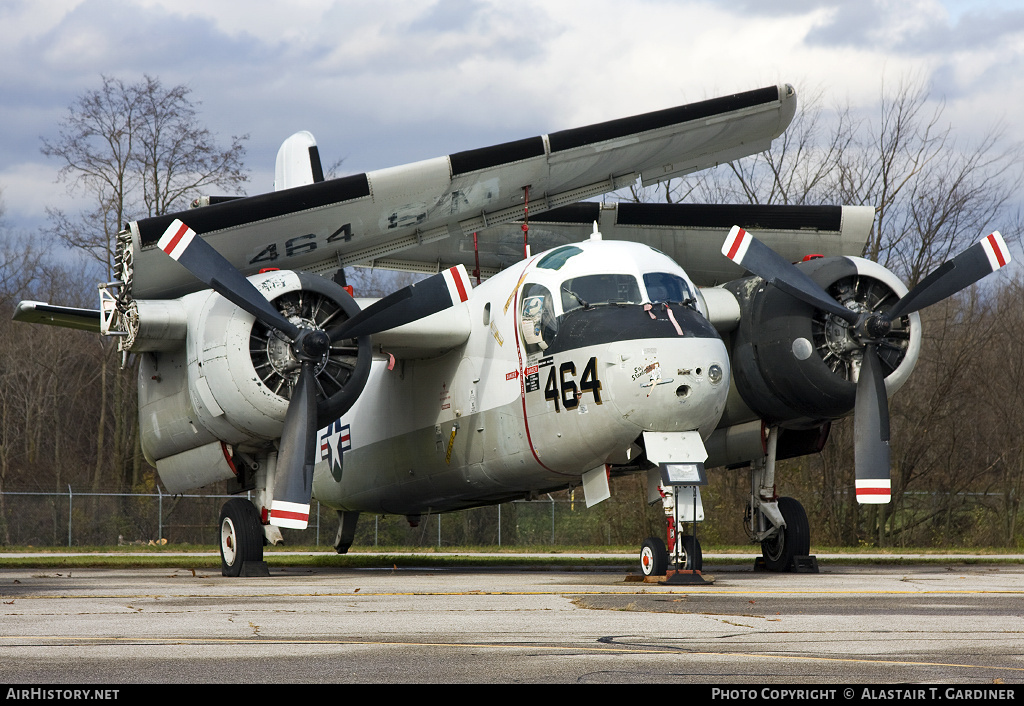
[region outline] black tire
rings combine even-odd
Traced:
[[[787,526],[773,536],[761,542],[763,556],[766,568],[771,571],[781,572],[789,569],[795,556],[809,556],[809,523],[804,509],[798,501],[789,497],[783,497],[778,499],[778,507]]]
[[[682,564],[681,568],[687,570],[702,571],[702,550],[698,539],[691,535],[687,535],[678,538],[677,541],[680,542],[680,554],[682,558]]]
[[[219,540],[222,563],[222,575],[235,577],[240,576],[244,562],[260,562],[263,558],[264,535],[257,510],[249,500],[242,498],[232,498],[225,503],[220,514],[219,526]]]
[[[664,540],[656,537],[650,537],[644,541],[641,549],[640,558],[641,571],[646,576],[665,576],[668,564],[668,554]]]

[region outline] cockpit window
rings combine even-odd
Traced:
[[[554,309],[553,299],[548,289],[542,285],[534,283],[528,283],[523,286],[520,315],[521,332],[528,354],[541,352],[547,348],[557,332],[558,324]]]
[[[676,275],[665,273],[645,273],[643,277],[645,286],[651,303],[667,302],[672,303],[684,303],[695,299],[695,295],[687,281]]]
[[[538,268],[557,270],[561,268],[568,259],[583,252],[580,248],[573,246],[565,246],[556,249],[549,253],[540,260],[537,265]]]
[[[604,304],[641,304],[642,298],[636,278],[632,275],[620,274],[598,274],[577,277],[565,281],[561,287],[561,296],[562,308],[564,312],[583,307],[588,308],[592,306]]]

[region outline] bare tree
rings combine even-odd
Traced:
[[[211,132],[200,124],[197,115],[198,103],[190,99],[191,89],[183,85],[165,89],[159,79],[147,76],[133,85],[116,78],[103,76],[101,88],[84,93],[77,99],[60,125],[57,139],[43,139],[42,153],[63,163],[58,176],[75,192],[84,192],[91,204],[87,211],[72,217],[59,210],[49,210],[53,232],[69,246],[86,250],[111,273],[113,264],[115,235],[128,220],[163,214],[186,207],[188,200],[208,187],[237,194],[248,177],[242,165],[245,137],[232,137],[229,147],[220,147]]]
[[[51,232],[68,246],[85,251],[100,265],[107,280],[113,279],[116,235],[127,221],[185,208],[189,200],[207,188],[237,194],[247,179],[242,163],[245,137],[232,137],[226,148],[198,120],[198,103],[191,98],[191,90],[183,85],[165,88],[157,78],[147,76],[133,84],[105,75],[100,88],[83,93],[70,107],[54,139],[43,139],[42,152],[61,161],[59,176],[73,193],[84,193],[90,206],[73,216],[59,210],[49,210]],[[141,461],[134,407],[134,375],[132,370],[115,371],[118,360],[114,346],[107,342],[103,351],[95,440],[97,451],[91,487],[98,490],[109,464],[121,484],[137,483]]]
[[[1020,144],[1007,142],[1004,126],[996,124],[987,130],[975,144],[959,138],[951,126],[943,122],[944,103],[931,104],[929,87],[920,80],[903,79],[891,93],[883,90],[879,104],[879,120],[866,122],[856,143],[846,150],[837,167],[833,190],[837,202],[875,206],[876,222],[863,255],[896,270],[913,285],[951,255],[980,236],[998,219],[1005,217],[1024,180],[1021,162],[1024,150]]]

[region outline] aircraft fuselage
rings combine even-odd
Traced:
[[[706,318],[700,294],[678,264],[646,246],[619,242],[594,241],[557,249],[529,259],[474,288],[466,304],[473,329],[466,343],[437,357],[392,361],[383,354],[374,361],[366,391],[346,415],[319,433],[321,455],[314,478],[314,494],[320,502],[341,510],[406,514],[452,510],[579,484],[582,474],[608,463],[626,463],[642,450],[635,443],[643,431],[699,431],[705,438],[713,431],[725,407],[730,371],[726,347]]]

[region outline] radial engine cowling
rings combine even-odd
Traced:
[[[185,296],[180,301],[187,317],[187,339],[176,348],[142,356],[139,391],[143,449],[151,463],[221,440],[229,445],[256,448],[280,437],[292,389],[300,369],[287,341],[255,320],[253,316],[210,289]],[[249,280],[293,323],[301,327],[322,329],[342,322],[360,312],[357,304],[341,286],[320,276],[281,270],[253,276]],[[350,408],[366,384],[372,355],[369,335],[333,346],[317,367],[318,422],[324,426]],[[140,319],[148,309],[140,301]]]
[[[856,390],[865,343],[854,336],[850,324],[834,315],[820,311],[757,276],[734,281],[723,287],[735,295],[742,313],[732,341],[732,362],[736,389],[750,410],[768,424],[795,429],[811,428],[853,412]],[[815,259],[797,265],[842,305],[857,312],[886,311],[908,291],[895,275],[875,262],[853,257]],[[919,356],[921,335],[919,314],[912,313],[893,322],[892,330],[877,343],[889,396],[905,383]]]

